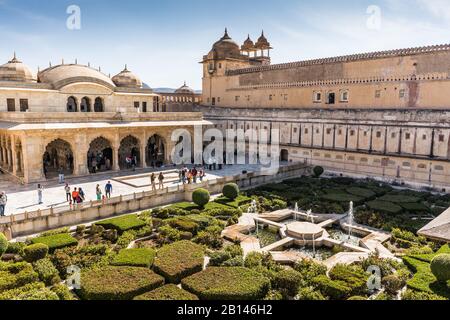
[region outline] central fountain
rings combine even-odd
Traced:
[[[294,220],[297,221],[297,215],[299,211],[298,203],[296,201],[294,209]]]
[[[349,207],[348,217],[349,231],[348,240],[350,240],[352,235],[352,229],[354,222],[354,205],[352,201],[351,200]]]

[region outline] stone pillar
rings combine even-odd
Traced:
[[[88,146],[85,134],[79,134],[75,136],[73,147],[77,146],[77,150],[72,150],[74,158],[74,169],[73,174],[76,176],[83,175],[87,175],[89,171],[88,172],[87,161],[87,154],[89,146]]]
[[[43,137],[37,136],[25,136],[22,140],[22,151],[24,178],[25,183],[29,183],[39,181],[45,179],[43,171],[43,154],[45,150],[44,141]]]
[[[15,139],[14,136],[11,140],[11,149],[12,167],[12,172],[15,177],[17,174],[17,155],[16,148]]]
[[[120,170],[119,161],[119,156],[120,140],[119,133],[117,132],[114,137],[114,141],[112,142],[113,156],[113,169],[114,171],[118,171]]]
[[[7,150],[8,162],[8,170],[11,171],[13,166],[12,167],[12,163],[13,165],[12,160],[13,162],[12,157],[11,146],[9,145]]]
[[[141,160],[140,158],[142,168],[147,168],[147,155],[146,153],[147,139],[148,141],[147,136],[145,132],[141,135],[140,140],[140,152]]]

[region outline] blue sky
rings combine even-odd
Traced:
[[[201,67],[198,63],[216,40],[222,36],[224,27],[228,27],[231,37],[241,45],[249,32],[255,41],[263,28],[274,49],[272,53],[272,63],[277,63],[354,53],[450,42],[450,0],[343,0],[339,1],[323,0],[310,1],[290,0],[231,0],[223,1],[201,0],[132,0],[124,1],[102,0],[0,0],[0,62],[7,62],[15,49],[19,58],[35,70],[46,67],[51,60],[53,64],[60,63],[62,58],[67,62],[73,62],[77,58],[79,63],[101,66],[103,72],[115,74],[122,70],[125,64],[152,87],[179,87],[185,79],[194,89],[201,89]],[[66,21],[69,16],[66,12],[68,5],[78,5],[81,10],[81,30],[69,30],[66,26]],[[367,13],[368,7],[374,5],[380,8],[381,23],[379,28],[368,28],[367,23],[372,14]]]

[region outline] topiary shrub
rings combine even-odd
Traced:
[[[438,280],[440,282],[445,283],[450,280],[450,254],[440,254],[435,257],[432,261],[430,266],[433,274]]]
[[[313,279],[313,282],[322,293],[327,296],[334,300],[338,300],[347,299],[350,295],[352,290],[347,285],[344,281],[336,280],[332,280],[325,275],[321,275]]]
[[[5,253],[8,247],[8,241],[3,233],[0,233],[0,257]]]
[[[239,188],[237,184],[233,183],[227,183],[223,188],[222,192],[225,197],[231,200],[235,200],[239,195]]]
[[[70,235],[66,233],[62,233],[64,234],[59,234],[34,238],[30,241],[34,244],[40,243],[45,244],[47,245],[50,253],[54,253],[54,250],[66,247],[75,246],[78,244],[78,241]]]
[[[113,267],[110,266],[101,268],[88,270],[81,273],[81,288],[78,293],[84,300],[130,300],[137,296],[149,291],[156,289],[164,284],[164,278],[156,274],[149,269],[137,267]]]
[[[173,283],[179,283],[184,278],[202,270],[204,261],[204,250],[202,246],[193,243],[189,241],[180,241],[163,247],[158,251],[154,266],[155,271],[165,277],[168,282]]]
[[[134,300],[165,301],[174,300],[178,301],[182,301],[199,300],[196,296],[180,288],[173,284],[169,284],[139,296],[135,297]]]
[[[58,271],[49,259],[45,258],[47,259],[41,259],[33,263],[33,267],[36,272],[38,273],[40,280],[44,282],[47,286],[53,285],[61,281]]]
[[[405,285],[406,283],[403,281],[397,276],[392,274],[392,275],[385,276],[382,280],[382,284],[384,287],[386,292],[391,295],[396,295],[398,291],[402,289]]]
[[[217,251],[209,254],[210,259],[209,262],[209,266],[220,266],[226,261],[231,259],[231,255],[229,252],[223,251]]]
[[[28,246],[23,249],[24,257],[24,259],[28,262],[33,262],[37,261],[46,257],[49,251],[49,247],[45,244],[41,243],[37,243]]]
[[[279,290],[281,292],[287,297],[294,297],[298,292],[300,286],[302,282],[302,275],[298,272],[294,270],[290,269],[286,269],[277,273],[274,280],[272,282],[272,287]]]
[[[155,251],[153,249],[141,248],[136,249],[122,249],[119,253],[114,259],[111,264],[117,266],[127,266],[144,267],[149,268],[153,264],[155,255]]]
[[[266,277],[255,271],[242,267],[210,267],[205,270],[191,276],[182,280],[182,288],[194,294],[203,300],[256,300],[264,298],[268,292],[270,287],[270,281]]]
[[[208,190],[201,188],[196,190],[195,190],[192,195],[193,202],[198,206],[201,208],[204,208],[206,204],[208,204],[210,200],[210,194]]]
[[[115,218],[109,219],[95,223],[95,225],[104,227],[106,229],[115,229],[121,234],[126,231],[139,229],[145,226],[146,222],[138,218],[137,214],[131,214],[133,215],[128,215]]]
[[[313,172],[316,178],[319,178],[324,172],[324,168],[320,166],[316,166],[315,168],[314,166]]]

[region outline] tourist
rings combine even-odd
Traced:
[[[178,169],[177,171],[179,179],[179,183],[182,183],[183,182],[183,178],[182,169]]]
[[[44,162],[43,170],[44,176],[47,180],[47,172],[48,172],[46,164]]]
[[[186,178],[187,168],[185,167],[183,167],[181,173],[182,171],[182,183],[185,184],[186,182]]]
[[[2,191],[0,194],[0,216],[5,216],[5,210],[7,202],[7,196],[5,191]]]
[[[59,170],[59,183],[62,184],[63,184],[65,179],[64,174],[64,170],[62,166],[61,166]]]
[[[71,203],[72,198],[71,197],[71,191],[70,187],[68,183],[65,184],[66,202],[67,201]]]
[[[78,203],[79,192],[78,191],[76,187],[75,187],[72,193],[72,200],[74,204]]]
[[[110,181],[108,181],[108,182],[105,186],[105,193],[107,198],[109,199],[111,198],[112,190],[113,192],[113,187]]]
[[[97,184],[96,189],[96,195],[97,201],[103,200],[102,199],[102,192],[99,184]]]
[[[158,177],[159,185],[159,189],[163,189],[164,187],[164,176],[162,172],[161,171]]]
[[[152,173],[150,177],[152,189],[152,191],[156,191],[156,177],[155,173]]]
[[[37,187],[38,201],[38,203],[39,205],[43,203],[42,199],[43,195],[43,188],[40,183],[39,185],[38,183]]]
[[[81,187],[79,189],[79,197],[81,201],[79,202],[83,202],[85,199],[85,194]]]
[[[195,166],[194,167],[192,170],[193,183],[196,184],[197,182],[197,178],[198,172]]]

